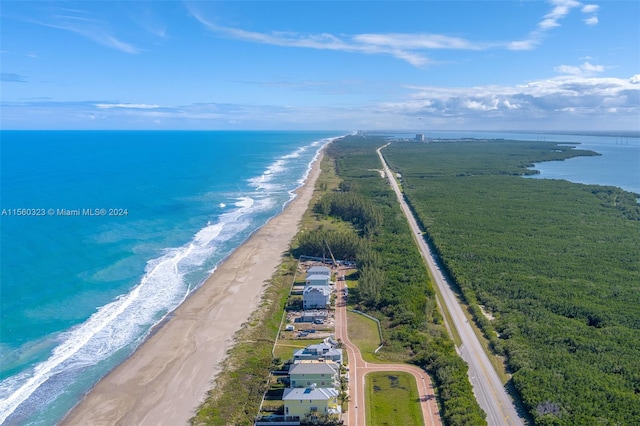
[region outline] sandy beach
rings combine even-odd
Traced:
[[[297,196],[284,210],[255,233],[217,268],[204,284],[174,312],[172,318],[142,344],[131,357],[103,378],[66,417],[61,424],[68,425],[186,425],[209,390],[236,332],[257,307],[266,281],[270,279],[297,231],[299,223],[310,201],[320,169],[321,154],[314,164],[304,185],[296,191]]]

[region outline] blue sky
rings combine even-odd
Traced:
[[[548,130],[640,130],[640,2],[636,1],[373,1],[233,1],[126,1],[44,2],[3,0],[0,10],[1,125],[3,129],[357,129]]]

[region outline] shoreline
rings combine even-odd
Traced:
[[[269,281],[296,234],[302,217],[309,205],[320,171],[325,145],[318,152],[312,163],[303,184],[294,191],[296,196],[288,202],[280,213],[269,220],[223,261],[218,266],[211,276],[170,315],[166,322],[162,322],[129,357],[100,380],[62,419],[60,425],[90,424],[95,425],[129,424],[144,425],[170,424],[175,425],[188,423],[210,390],[237,332],[257,308],[261,300],[265,283]]]

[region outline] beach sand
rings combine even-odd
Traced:
[[[257,231],[216,269],[204,284],[175,311],[172,317],[137,349],[132,356],[102,379],[66,417],[61,424],[68,425],[185,425],[203,400],[219,370],[219,365],[233,341],[233,336],[259,304],[265,283],[271,278],[298,229],[299,223],[309,204],[320,169],[321,154],[314,164],[304,185],[296,191],[297,196],[282,212]]]

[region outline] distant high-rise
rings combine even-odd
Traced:
[[[417,134],[416,133],[415,140],[417,142],[424,142],[425,140],[424,134],[419,134],[421,133]]]

